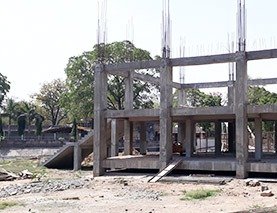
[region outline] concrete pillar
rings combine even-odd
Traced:
[[[129,110],[133,109],[133,98],[134,100],[133,91],[133,75],[134,73],[131,69],[128,73],[128,75],[125,79],[125,97],[124,108],[125,110]],[[133,147],[133,124],[127,119],[125,120],[124,121],[124,155],[132,155]]]
[[[274,147],[276,155],[277,153],[277,121],[275,121],[274,124],[274,133],[275,131],[274,138]]]
[[[172,157],[172,119],[171,115],[172,101],[172,88],[171,84],[172,80],[172,66],[171,68],[169,59],[163,59],[161,68],[160,73],[160,159],[159,157],[160,163],[160,170],[164,169],[168,164],[170,161]]]
[[[255,123],[254,121],[255,127],[255,159],[257,160],[261,160],[262,156],[262,119],[260,118],[255,118]]]
[[[235,126],[233,122],[228,122],[228,152],[230,153],[234,153],[235,151]]]
[[[234,103],[234,87],[233,86],[229,86],[228,89],[228,106],[232,106]]]
[[[246,56],[245,52],[239,52],[237,57],[236,66],[236,76],[235,99],[235,103],[234,110],[236,114],[236,157],[237,161],[236,170],[236,178],[247,178],[248,174],[247,162],[248,158],[248,147],[247,124],[247,89],[248,87],[247,82],[248,78],[247,73],[247,65]]]
[[[124,155],[132,155],[133,149],[133,123],[126,119],[124,121]]]
[[[99,176],[104,174],[103,160],[107,158],[107,149],[106,138],[107,124],[107,120],[104,115],[107,108],[107,75],[102,64],[98,64],[95,66],[94,77],[94,132],[93,155],[93,161],[94,159],[93,172],[94,176]]]
[[[144,122],[140,122],[140,154],[142,155],[146,155],[147,149],[146,131],[146,123]]]
[[[179,89],[178,92],[178,105],[179,107],[183,107],[187,105],[186,102],[187,104],[186,99],[186,91],[183,89]]]
[[[215,124],[215,155],[218,156],[221,154],[221,147],[222,143],[221,138],[221,134],[222,130],[221,123],[220,121],[216,121]]]
[[[178,141],[182,146],[183,152],[185,152],[185,143],[186,145],[185,141],[186,129],[185,122],[183,121],[179,122],[178,123]]]
[[[193,123],[191,119],[189,117],[187,120],[186,118],[185,128],[186,126],[185,131],[185,145],[186,153],[186,157],[188,157],[188,158],[192,156],[193,150],[193,142],[194,138],[193,133]]]
[[[74,153],[73,162],[74,160],[73,165],[73,170],[76,171],[81,169],[82,157],[82,152],[81,148],[77,142],[74,145]]]
[[[111,155],[110,155],[111,157],[118,156],[118,144],[119,134],[119,130],[118,126],[119,121],[115,119],[114,118],[111,122]]]

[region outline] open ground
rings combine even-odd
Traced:
[[[3,196],[3,190],[9,191],[10,195],[6,195],[0,199],[0,206],[3,212],[88,212],[200,212],[277,212],[277,196],[265,197],[261,197],[261,186],[251,187],[246,185],[246,180],[242,180],[220,177],[205,177],[206,183],[183,181],[179,178],[173,177],[165,178],[156,183],[149,183],[148,181],[155,173],[142,174],[121,172],[119,173],[109,173],[105,176],[99,177],[93,177],[92,171],[79,171],[75,172],[67,170],[48,169],[38,166],[38,160],[9,160],[1,163],[1,167],[11,171],[18,172],[21,168],[26,168],[34,173],[36,177],[34,179],[26,180],[4,181],[0,182],[0,195]],[[190,192],[198,189],[201,193],[205,190],[214,192],[210,197],[199,199],[185,197],[185,192]],[[272,182],[267,183],[261,182],[262,186],[267,186],[273,193],[277,194],[277,185]],[[24,193],[20,192],[20,186],[31,189]],[[202,180],[199,176],[191,176],[189,180]]]

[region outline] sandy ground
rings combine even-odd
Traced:
[[[246,186],[245,180],[233,180],[224,185],[206,184],[200,184],[184,182],[166,182],[148,183],[150,176],[149,174],[130,174],[116,173],[118,174],[103,177],[93,178],[90,171],[74,172],[54,170],[52,178],[66,179],[79,178],[85,178],[89,179],[89,187],[81,189],[74,189],[50,193],[34,193],[22,195],[11,196],[6,198],[2,198],[1,201],[14,201],[19,204],[1,211],[4,212],[16,212],[20,213],[27,212],[49,212],[53,213],[64,212],[80,212],[84,213],[89,212],[105,213],[128,212],[138,212],[155,213],[166,212],[170,213],[187,212],[238,212],[242,211],[249,212],[265,212],[268,206],[273,211],[277,205],[277,183],[262,183],[270,188],[275,195],[271,197],[260,197],[261,186],[253,187]],[[201,200],[180,200],[183,196],[183,191],[189,191],[193,189],[204,189],[216,189],[220,191],[216,196]],[[18,184],[25,183],[32,180],[19,180],[11,182],[0,182],[0,188],[9,184]]]

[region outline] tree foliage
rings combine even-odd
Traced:
[[[189,105],[195,107],[204,107],[221,106],[222,101],[222,97],[221,94],[217,93],[206,94],[198,89],[189,89],[187,92],[187,100]],[[210,134],[214,131],[214,127],[213,123],[209,122],[202,122],[198,124],[206,133]]]
[[[8,78],[0,73],[0,105],[2,108],[2,103],[10,89],[10,82],[6,79]]]
[[[276,104],[277,102],[277,95],[276,93],[267,91],[264,87],[251,86],[248,90],[248,98],[249,104],[256,105],[272,104]],[[263,129],[266,131],[273,131],[274,123],[273,121],[264,121],[263,124]],[[253,126],[250,126],[253,130],[254,132],[254,130]]]
[[[43,84],[39,92],[33,96],[38,102],[43,109],[44,107],[45,113],[45,118],[50,121],[52,125],[59,125],[59,124],[62,120],[66,118],[66,113],[64,109],[62,107],[62,99],[65,95],[67,93],[67,89],[64,82],[59,79],[56,79],[49,83],[47,83]]]
[[[64,106],[66,106],[72,117],[76,117],[77,119],[89,119],[93,117],[93,84],[94,80],[93,71],[93,66],[100,60],[106,64],[127,62],[143,60],[151,60],[150,52],[137,48],[129,41],[124,41],[122,42],[116,42],[104,45],[105,44],[95,45],[92,51],[86,52],[79,56],[75,56],[70,58],[65,71],[67,77],[66,81],[69,91],[64,99]],[[108,108],[113,109],[124,109],[124,78],[117,76],[108,76]],[[154,87],[147,83],[139,81],[134,81],[134,108],[150,108],[154,106],[153,97],[151,97]],[[156,72],[152,70],[146,70],[147,74],[153,75]]]

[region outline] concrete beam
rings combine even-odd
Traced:
[[[268,59],[277,58],[277,49],[269,49],[267,50],[251,51],[247,52],[246,55],[247,60],[251,60]]]
[[[267,78],[265,79],[254,79],[248,80],[248,84],[251,85],[255,86],[256,85],[264,85],[273,84],[277,84],[277,78]]]
[[[248,105],[247,108],[247,113],[250,114],[262,114],[273,113],[277,113],[277,104],[269,104],[267,105]]]
[[[134,70],[145,69],[160,68],[162,62],[160,61],[162,60],[151,60],[147,61],[137,61],[125,63],[113,64],[109,64],[105,65],[105,70],[110,73],[112,74],[115,70],[118,71],[125,71]]]
[[[159,115],[159,109],[128,109],[124,110],[107,110],[106,114],[104,115],[108,118],[126,118],[143,117],[158,117]]]
[[[226,54],[222,54],[203,56],[191,57],[175,58],[171,59],[171,66],[183,66],[200,65],[211,64],[222,63],[235,62],[237,59],[237,55],[241,53],[228,53]],[[161,64],[163,63],[162,60],[151,60],[149,61],[138,61],[126,63],[114,64],[109,64],[105,65],[105,70],[110,73],[111,73],[112,75],[115,70],[120,71],[125,71],[143,69],[160,68]],[[246,60],[253,60],[266,59],[277,58],[277,49],[268,49],[270,50],[251,51],[247,52],[246,55]]]
[[[229,115],[234,114],[233,108],[229,106],[222,106],[218,107],[198,107],[194,108],[192,107],[188,107],[176,108],[172,109],[172,116],[191,116],[198,115],[196,116],[203,115]]]
[[[255,126],[255,159],[257,160],[261,160],[262,156],[262,139],[263,141],[262,136],[262,119],[260,118],[255,118],[254,124]]]
[[[232,81],[222,81],[218,82],[211,82],[195,83],[181,84],[181,88],[188,89],[193,89],[210,88],[216,88],[232,86],[235,83]]]
[[[183,66],[202,65],[206,65],[211,64],[222,63],[235,62],[236,60],[236,53],[228,53],[226,54],[222,54],[205,56],[187,57],[179,58],[175,58],[171,59],[171,65],[174,66]]]

